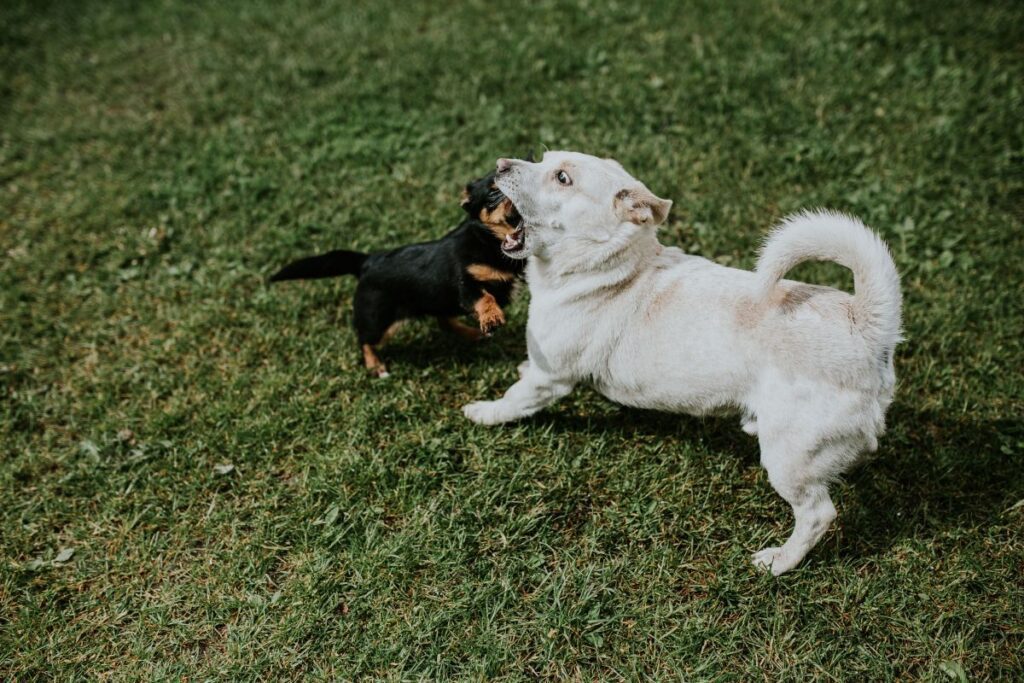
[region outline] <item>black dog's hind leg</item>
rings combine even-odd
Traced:
[[[365,366],[370,372],[378,377],[388,377],[387,367],[377,354],[378,347],[384,343],[397,326],[396,307],[386,292],[367,287],[357,287],[354,299],[354,323]]]

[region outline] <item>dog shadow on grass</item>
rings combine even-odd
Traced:
[[[956,529],[970,528],[994,523],[1024,497],[1024,460],[1020,449],[1024,439],[1024,423],[1014,419],[974,420],[958,415],[918,410],[896,403],[887,416],[889,432],[881,438],[879,451],[873,458],[851,472],[846,478],[849,485],[841,518],[844,540],[839,551],[841,556],[855,558],[880,554],[903,538],[927,538]]]
[[[952,530],[990,524],[1024,497],[1024,422],[1015,419],[977,420],[958,414],[918,410],[897,400],[887,415],[888,432],[880,438],[880,449],[847,474],[841,495],[836,497],[841,510],[837,526],[842,534],[838,555],[849,559],[879,555],[904,538],[928,538]],[[750,466],[760,466],[757,441],[740,431],[738,416],[701,418],[620,407],[594,415],[579,415],[566,412],[544,412],[528,420],[566,433],[583,434],[596,429],[603,432],[697,441],[709,457],[737,457]],[[508,336],[484,342],[485,347],[447,341],[435,344],[402,344],[393,349],[394,360],[414,366],[441,364],[458,356],[458,363],[507,363],[513,366],[523,356],[520,339]]]
[[[487,365],[506,368],[513,373],[519,362],[526,358],[526,351],[523,342],[524,330],[520,328],[498,330],[492,337],[477,341],[467,341],[448,331],[439,329],[434,321],[425,319],[406,322],[395,338],[381,348],[381,356],[400,374],[405,367],[412,376],[427,368],[439,368],[462,366],[468,370]],[[473,319],[466,318],[463,322],[472,327]]]
[[[1024,439],[1024,423],[1013,419],[979,420],[917,409],[897,403],[888,414],[889,431],[880,440],[879,451],[848,472],[837,499],[841,513],[836,527],[842,535],[837,556],[850,559],[878,556],[904,538],[931,538],[949,531],[993,524],[1024,497],[1024,460],[1020,449]],[[559,414],[532,418],[559,431],[585,432],[597,428],[603,431],[697,441],[709,457],[738,457],[746,466],[760,466],[757,441],[740,431],[738,417],[699,418],[623,408],[598,417]]]

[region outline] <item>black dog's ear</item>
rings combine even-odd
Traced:
[[[469,212],[469,204],[471,200],[471,191],[472,187],[469,183],[463,189],[461,194],[460,205]]]

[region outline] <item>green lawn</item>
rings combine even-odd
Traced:
[[[1024,673],[1024,308],[1021,301],[1024,246],[1024,3],[895,0],[735,3],[540,2],[525,7],[501,2],[77,2],[4,0],[0,13],[0,679],[468,679],[907,680],[1020,680]],[[835,488],[839,522],[802,567],[778,579],[755,572],[747,555],[788,535],[791,518],[759,467],[757,447],[732,418],[698,419],[624,409],[584,389],[534,419],[499,430],[473,427],[458,410],[467,401],[495,397],[512,382],[524,353],[525,290],[510,311],[511,324],[483,346],[462,345],[425,322],[409,324],[385,352],[393,377],[380,382],[365,376],[351,329],[352,279],[266,287],[265,276],[292,257],[334,247],[378,248],[439,235],[459,220],[460,186],[504,156],[547,146],[614,156],[675,207],[662,240],[732,265],[751,267],[760,238],[773,221],[796,208],[823,205],[859,215],[889,240],[904,280],[907,341],[898,352],[899,389],[878,456]],[[794,275],[845,286],[849,275],[820,265]]]

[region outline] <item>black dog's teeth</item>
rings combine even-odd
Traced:
[[[512,233],[506,236],[501,246],[504,251],[509,252],[514,252],[519,251],[523,246],[525,237],[524,230],[521,226]]]

